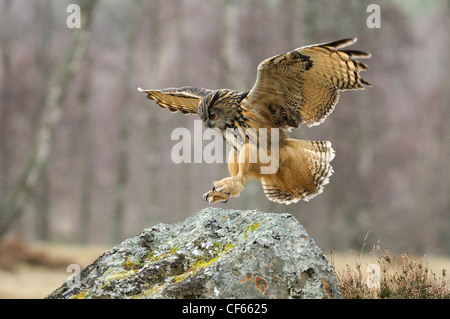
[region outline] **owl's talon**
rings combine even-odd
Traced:
[[[212,186],[212,190],[208,192],[203,195],[203,199],[210,204],[217,202],[227,203],[229,199],[231,194],[228,183],[228,179],[224,180],[218,181],[214,181]]]
[[[202,199],[210,204],[220,201],[220,202],[225,203],[227,202],[230,196],[230,192],[226,191],[226,192],[215,190],[211,190],[203,195]]]
[[[208,202],[209,192],[207,193],[205,193],[202,197],[204,201]]]

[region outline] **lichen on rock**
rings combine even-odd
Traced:
[[[183,222],[175,224],[160,224],[143,230],[140,234],[126,240],[101,256],[80,273],[80,284],[73,286],[68,281],[46,298],[340,298],[337,280],[332,266],[305,230],[291,214],[262,213],[256,210],[241,211],[206,208]]]

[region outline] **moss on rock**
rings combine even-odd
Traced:
[[[136,236],[126,240],[101,256],[91,265],[82,271],[80,284],[76,286],[65,283],[47,298],[336,298],[340,297],[333,267],[328,262],[322,252],[292,215],[286,214],[263,213],[255,210],[243,211],[207,208],[181,223],[169,225],[161,224],[146,229]]]

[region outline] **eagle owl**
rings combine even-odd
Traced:
[[[256,82],[250,91],[242,92],[225,89],[213,90],[195,87],[169,88],[158,90],[138,90],[147,94],[147,98],[154,100],[162,107],[174,112],[197,114],[206,126],[220,131],[226,140],[232,147],[228,159],[228,168],[231,176],[214,182],[211,190],[202,196],[209,203],[220,201],[225,202],[231,197],[239,196],[249,178],[260,179],[267,199],[280,203],[288,204],[302,200],[308,200],[321,193],[333,171],[330,163],[334,157],[334,152],[329,141],[308,141],[289,138],[286,132],[305,123],[308,127],[319,125],[333,110],[338,101],[340,90],[362,90],[371,85],[362,78],[359,72],[367,70],[368,66],[354,59],[359,58],[370,58],[370,53],[353,50],[340,50],[356,42],[356,37],[328,43],[305,46],[289,52],[266,59],[258,66]],[[262,154],[277,160],[277,169],[267,173],[262,170],[267,159]],[[258,155],[252,160],[252,154]],[[263,147],[265,152],[259,152]]]

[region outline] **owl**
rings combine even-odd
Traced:
[[[231,197],[237,197],[244,188],[249,178],[260,180],[266,196],[269,200],[284,204],[294,203],[303,200],[307,201],[321,193],[333,172],[330,162],[334,159],[334,152],[329,141],[309,141],[289,138],[288,133],[291,129],[304,125],[309,127],[321,124],[333,110],[338,101],[340,91],[349,90],[362,90],[371,85],[361,77],[360,72],[368,69],[367,65],[356,60],[358,58],[369,58],[371,54],[361,51],[341,49],[356,43],[356,37],[332,42],[301,47],[292,51],[266,59],[258,65],[256,82],[250,91],[242,92],[226,89],[213,90],[195,87],[169,88],[158,90],[139,90],[162,107],[171,111],[198,115],[206,126],[220,131],[227,142],[232,146],[228,158],[228,168],[230,176],[214,182],[211,190],[203,195],[203,199],[210,203],[227,201]]]

